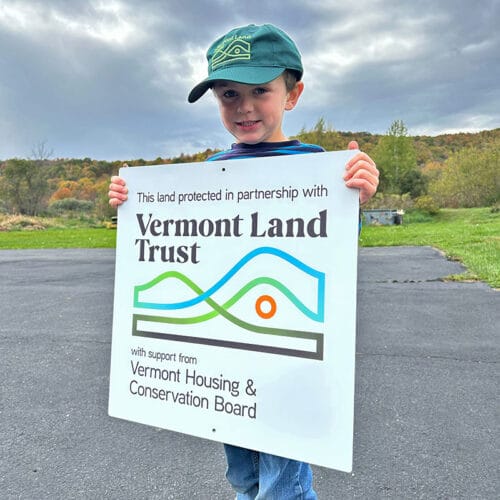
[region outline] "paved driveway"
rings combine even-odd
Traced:
[[[0,251],[0,498],[5,499],[201,499],[214,500],[234,498],[224,478],[225,459],[220,444],[107,417],[107,411],[114,263],[114,250],[37,250],[29,251]],[[440,278],[463,270],[459,264],[448,261],[432,248],[361,248],[359,272],[356,408],[355,412],[354,471],[351,475],[314,466],[316,489],[321,499],[433,498],[496,499],[500,488],[498,478],[498,411],[500,294],[481,283],[446,283]]]

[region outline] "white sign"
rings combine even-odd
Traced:
[[[352,466],[358,219],[358,192],[345,187],[342,177],[346,163],[357,151],[339,152],[121,169],[120,174],[128,183],[129,200],[119,208],[110,386],[109,415],[349,472]]]

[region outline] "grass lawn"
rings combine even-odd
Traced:
[[[476,209],[452,209],[441,210],[437,216],[424,220],[416,214],[405,214],[403,226],[364,226],[360,239],[361,246],[431,246],[442,250],[448,258],[462,262],[468,269],[467,273],[449,278],[460,280],[470,279],[486,281],[494,288],[500,288],[500,213],[492,213],[488,207]],[[70,228],[50,227],[43,230],[26,230],[0,231],[0,249],[55,248],[111,248],[115,247],[116,231],[112,229],[100,228],[78,227]]]
[[[115,230],[108,229],[104,228],[48,228],[44,230],[21,230],[0,232],[0,249],[33,249],[56,248],[111,248],[115,247],[116,234]]]

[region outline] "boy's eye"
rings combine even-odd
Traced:
[[[233,98],[237,96],[237,92],[233,90],[229,89],[229,90],[224,91],[223,96],[225,98]]]
[[[267,92],[267,89],[262,87],[261,87],[254,89],[254,93],[257,95],[261,95]]]

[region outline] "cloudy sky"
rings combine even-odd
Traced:
[[[229,146],[232,139],[220,124],[216,104],[210,92],[195,104],[187,104],[187,95],[193,86],[206,76],[205,52],[212,41],[235,26],[272,22],[289,33],[303,54],[305,91],[297,108],[286,115],[284,129],[289,136],[299,132],[302,127],[311,128],[321,116],[337,130],[384,133],[396,118],[404,121],[412,135],[500,128],[500,0],[358,0],[351,2],[336,0],[245,1],[221,0],[0,0],[0,159],[31,156],[40,143],[56,158],[90,158],[112,160],[165,157]]]

